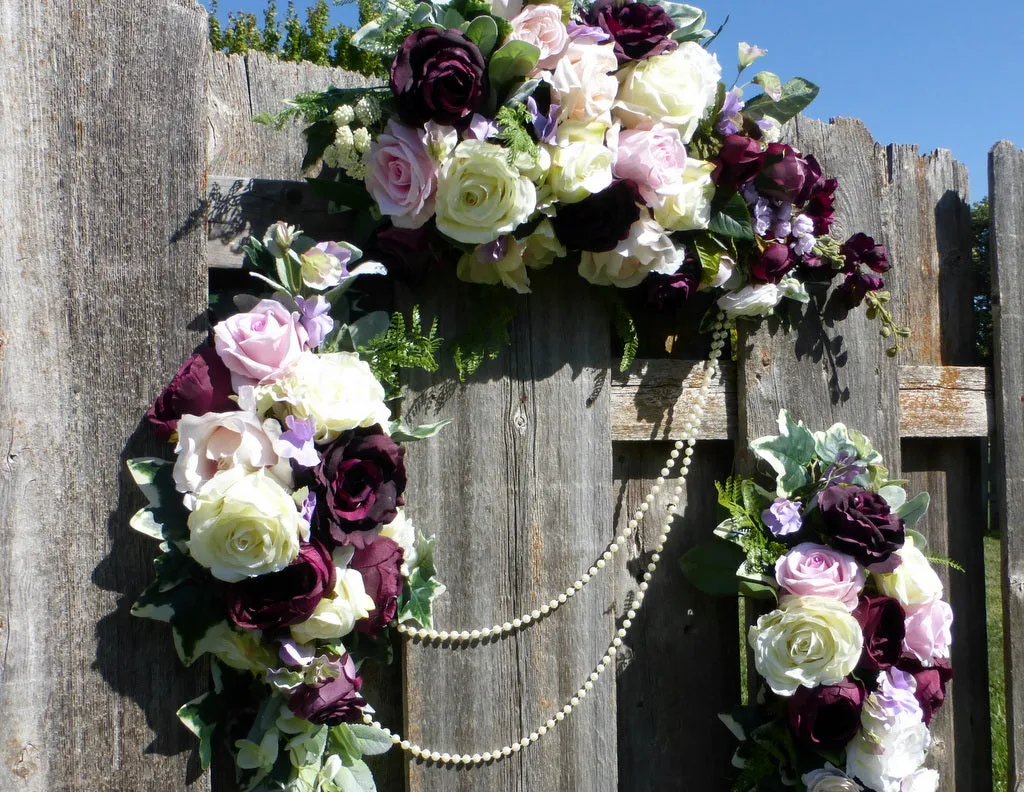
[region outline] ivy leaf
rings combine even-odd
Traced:
[[[713,536],[695,545],[680,559],[680,567],[690,583],[703,592],[714,595],[737,595],[739,591],[739,581],[736,572],[747,559],[743,549],[732,542]]]
[[[806,474],[804,467],[811,462],[815,453],[815,436],[799,421],[795,422],[787,410],[781,410],[778,419],[780,434],[756,439],[750,443],[751,450],[760,458],[768,462],[777,475],[777,494],[784,498],[806,483]]]
[[[226,710],[222,698],[214,692],[208,692],[194,699],[181,707],[177,711],[177,716],[181,721],[199,740],[199,746],[198,751],[201,769],[205,771],[210,767],[212,756],[213,738],[219,723],[226,716]]]
[[[466,36],[476,44],[486,59],[491,54],[498,40],[498,31],[497,24],[490,15],[481,15],[471,21],[465,31]]]
[[[421,558],[420,564],[410,575],[404,587],[402,604],[397,617],[399,621],[411,620],[421,627],[432,628],[432,604],[434,599],[445,591],[445,586],[438,581],[428,572],[432,571],[432,561],[425,564]]]
[[[512,40],[497,49],[491,57],[488,72],[491,84],[500,97],[517,78],[525,78],[537,65],[540,54],[539,48],[524,41]]]
[[[708,231],[721,236],[750,241],[755,239],[750,213],[746,202],[739,193],[734,193],[726,200],[715,199],[712,204]]]
[[[745,115],[755,121],[759,120],[767,116],[783,124],[795,117],[812,102],[819,92],[818,86],[802,78],[797,77],[788,81],[781,87],[781,97],[777,101],[766,93],[756,97],[746,104],[743,111]]]
[[[930,504],[930,495],[926,492],[921,492],[916,496],[903,504],[896,509],[896,513],[905,523],[907,527],[915,525],[924,517]]]
[[[366,724],[353,723],[349,725],[349,730],[363,756],[372,756],[386,753],[391,748],[393,744],[389,736],[379,729]]]
[[[857,456],[857,449],[845,425],[841,423],[836,423],[824,432],[814,432],[814,439],[815,446],[814,452],[825,464],[832,464],[836,462],[840,455]]]

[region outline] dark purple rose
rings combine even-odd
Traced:
[[[953,674],[951,666],[948,660],[938,660],[933,667],[925,667],[916,658],[906,655],[898,662],[898,668],[914,676],[916,683],[915,696],[922,709],[924,717],[924,723],[930,726],[932,719],[944,702],[946,695],[945,686],[952,678]]]
[[[288,703],[289,709],[297,716],[315,724],[334,726],[343,723],[362,722],[362,709],[368,703],[359,694],[362,682],[349,655],[345,655],[340,664],[341,672],[337,678],[327,680],[316,685],[302,685],[292,693]]]
[[[376,255],[388,270],[388,274],[411,285],[417,285],[422,283],[435,258],[430,246],[433,235],[433,225],[429,223],[416,229],[405,229],[392,226],[378,232],[374,238],[374,248]]]
[[[701,282],[702,272],[700,264],[694,259],[688,257],[676,273],[669,275],[653,273],[642,282],[647,304],[659,311],[673,310],[684,305],[697,290]]]
[[[759,142],[743,135],[727,135],[724,139],[719,154],[712,161],[716,166],[712,176],[715,183],[725,187],[737,190],[743,185],[755,177],[762,168],[765,160],[765,154]]]
[[[755,282],[764,283],[778,283],[786,274],[792,270],[796,263],[796,256],[790,247],[785,244],[775,243],[767,246],[765,250],[757,261],[751,266],[751,277]]]
[[[237,626],[250,629],[273,630],[299,623],[309,618],[322,598],[333,590],[335,583],[335,568],[329,552],[321,543],[314,539],[300,547],[299,555],[289,566],[278,572],[259,576],[224,586],[222,590],[230,619]]]
[[[358,570],[362,577],[366,593],[374,600],[375,606],[368,617],[356,622],[357,629],[374,637],[393,620],[397,611],[398,598],[402,588],[401,566],[403,559],[403,553],[401,547],[389,537],[378,536],[370,543],[356,550],[349,564],[349,568]]]
[[[842,284],[838,287],[837,292],[852,306],[857,306],[862,302],[867,292],[880,290],[885,287],[883,279],[871,273],[858,270],[847,274]]]
[[[597,0],[592,7],[588,19],[589,23],[602,29],[610,35],[614,43],[614,51],[620,65],[636,60],[640,60],[674,51],[679,45],[670,38],[677,26],[661,6],[628,0],[624,3],[613,0]]]
[[[639,195],[634,185],[620,179],[603,191],[593,194],[579,202],[559,206],[558,213],[552,221],[556,235],[567,249],[597,252],[613,250],[619,242],[628,236],[631,225],[639,219],[640,211],[638,204]]]
[[[238,405],[228,397],[233,394],[230,373],[223,363],[212,345],[206,345],[184,362],[172,379],[144,415],[155,436],[162,441],[168,441],[176,430],[178,421],[184,414],[201,415],[210,412],[224,412],[238,410]]]
[[[839,750],[846,746],[856,734],[860,726],[862,704],[865,696],[865,689],[859,681],[847,679],[833,685],[828,685],[811,688],[801,687],[787,700],[787,711],[790,728],[800,743],[813,750]]]
[[[813,156],[805,157],[790,146],[782,143],[772,143],[767,147],[763,168],[757,177],[756,188],[761,195],[801,206],[806,202],[821,178],[821,167]]]
[[[318,497],[312,525],[318,537],[328,545],[349,544],[358,548],[364,546],[368,538],[367,533],[396,519],[397,507],[405,504],[401,496],[407,482],[404,464],[404,450],[377,426],[345,432],[322,450],[322,461],[318,467],[301,471],[301,484],[309,484]]]
[[[897,600],[885,596],[874,597],[862,595],[858,605],[853,614],[861,626],[864,642],[858,668],[873,671],[885,670],[896,664],[902,654],[902,646],[905,634],[905,611]]]
[[[830,485],[819,494],[819,506],[826,534],[832,546],[852,556],[865,567],[888,561],[893,553],[904,545],[905,537],[905,526],[902,520],[892,512],[887,502],[880,496],[857,486]]]
[[[883,274],[891,268],[886,247],[878,243],[871,237],[864,233],[860,232],[849,238],[839,250],[846,259],[846,271],[854,271],[860,263],[876,273]]]
[[[819,236],[828,234],[834,222],[834,194],[839,182],[835,179],[821,179],[811,192],[803,212],[807,216],[814,222],[814,235]]]
[[[469,118],[486,101],[489,90],[485,61],[479,48],[464,34],[456,29],[442,30],[431,27],[424,27],[414,31],[406,37],[392,64],[390,74],[390,87],[396,101],[398,112],[403,121],[415,127],[432,120],[445,125],[452,125]]]

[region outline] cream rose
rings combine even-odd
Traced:
[[[877,792],[901,792],[902,781],[919,770],[925,759],[931,740],[927,726],[923,722],[920,709],[909,705],[913,700],[912,692],[903,704],[886,695],[886,685],[883,680],[882,689],[865,698],[861,719],[861,729],[847,747],[845,772],[858,778]]]
[[[375,605],[371,596],[366,593],[362,576],[357,570],[337,568],[335,589],[332,596],[321,599],[313,613],[306,621],[293,625],[290,629],[293,639],[300,643],[308,643],[317,640],[328,640],[340,638],[352,632],[356,622],[369,616]]]
[[[236,582],[247,578],[279,571],[289,565],[298,555],[300,540],[308,539],[309,528],[292,496],[262,469],[253,471],[238,467],[216,473],[197,493],[195,507],[187,519],[190,535],[187,544],[190,553],[197,563],[208,568],[215,578],[228,582]]]
[[[657,122],[677,128],[684,143],[689,143],[700,120],[715,101],[721,70],[716,57],[694,42],[685,42],[672,52],[636,62],[619,71],[620,86],[615,104],[615,115],[627,128]]]
[[[729,317],[740,317],[763,316],[771,312],[784,296],[776,284],[766,283],[764,284],[748,285],[734,292],[727,293],[718,299],[717,304]]]
[[[458,145],[441,170],[436,199],[436,219],[438,230],[457,241],[472,244],[482,244],[493,241],[503,234],[509,233],[530,217],[536,207],[536,189],[532,182],[513,166],[509,165],[506,150],[500,146],[481,141],[465,140]]]
[[[403,554],[402,573],[407,578],[411,572],[418,564],[418,552],[416,546],[416,531],[413,524],[406,514],[404,509],[399,508],[393,521],[382,527],[379,535],[392,539],[401,547]]]
[[[614,250],[602,252],[582,251],[578,272],[586,280],[597,285],[613,285],[620,288],[627,288],[637,285],[650,273],[671,274],[677,271],[683,260],[683,251],[676,248],[668,234],[644,212],[639,220],[633,223],[627,238],[621,241]]]
[[[936,770],[929,768],[924,768],[916,771],[903,779],[900,788],[900,792],[938,792],[940,778],[939,774]]]
[[[896,599],[906,608],[924,605],[942,596],[943,584],[934,569],[920,550],[916,547],[912,536],[908,535],[902,548],[895,552],[901,560],[900,564],[892,573],[872,575],[881,593]]]
[[[569,42],[567,30],[562,21],[562,11],[557,5],[549,4],[529,5],[511,20],[512,30],[508,40],[520,40],[536,46],[540,51],[537,68],[544,70],[554,68],[564,52]]]
[[[756,668],[776,694],[789,697],[801,686],[812,688],[817,686],[837,683],[854,670],[861,655],[863,639],[859,624],[841,601],[818,597],[783,597],[780,608],[759,618],[749,631],[749,643],[753,649]]]
[[[551,166],[548,172],[547,183],[555,197],[563,203],[575,203],[610,186],[613,179],[612,168],[614,155],[612,151],[602,144],[588,141],[577,141],[554,147],[551,151]]]
[[[711,202],[714,196],[715,188],[711,175],[714,170],[713,164],[700,160],[688,159],[683,170],[678,192],[663,196],[662,205],[654,209],[654,218],[667,229],[676,231],[705,229],[709,226],[711,211]]]
[[[808,792],[862,792],[863,787],[831,764],[827,764],[825,768],[812,771],[803,775],[801,779]]]
[[[612,44],[592,44],[575,42],[570,44],[547,79],[552,89],[553,101],[560,105],[560,120],[596,121],[611,124],[611,111],[619,86],[614,74],[619,67]]]
[[[510,235],[463,255],[460,259],[457,268],[457,277],[463,281],[493,285],[501,284],[520,293],[529,293],[529,279],[523,257],[524,242],[513,239]]]
[[[545,218],[536,228],[532,234],[526,238],[523,253],[523,260],[527,267],[534,269],[541,269],[550,265],[557,258],[567,256],[567,251],[557,238],[551,221]]]

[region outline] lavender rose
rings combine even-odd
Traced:
[[[953,611],[949,604],[939,598],[923,605],[907,609],[905,622],[906,632],[904,640],[903,649],[924,665],[930,666],[939,661],[949,659],[952,636]]]
[[[444,125],[451,125],[470,118],[487,99],[489,88],[484,58],[478,47],[466,36],[457,29],[441,30],[431,27],[424,27],[414,31],[405,38],[391,68],[390,77],[390,88],[395,97],[399,115],[409,126],[418,127],[431,120]]]
[[[859,681],[847,679],[835,684],[812,688],[800,687],[787,702],[788,724],[799,742],[812,750],[837,750],[843,748],[854,736],[860,727],[861,711],[866,690]]]
[[[853,613],[861,626],[864,642],[859,668],[871,671],[885,670],[893,666],[901,656],[905,632],[904,622],[905,618],[904,610],[897,600],[883,596],[877,597],[863,596]]]
[[[343,723],[361,722],[362,709],[368,703],[359,694],[363,682],[356,672],[354,663],[347,653],[340,663],[340,673],[338,677],[327,680],[317,685],[303,685],[293,692],[288,703],[289,708],[294,714],[315,724],[334,726]]]
[[[215,347],[225,365],[231,371],[232,386],[252,385],[278,377],[296,361],[308,344],[308,335],[300,323],[298,313],[289,311],[285,306],[274,300],[263,299],[248,312],[234,314],[213,328]]]
[[[239,405],[228,397],[232,396],[231,375],[212,346],[205,345],[183,363],[172,379],[147,411],[145,417],[156,437],[163,441],[168,441],[176,431],[179,419],[185,414],[200,415],[209,412],[223,412],[237,410]]]
[[[375,606],[369,616],[356,623],[356,629],[369,634],[374,637],[393,620],[397,611],[398,598],[402,588],[401,566],[403,561],[403,550],[394,540],[384,536],[378,536],[370,543],[356,550],[349,564],[349,568],[358,570],[362,576],[366,593],[373,599]]]
[[[329,552],[321,543],[314,539],[301,546],[298,557],[286,568],[278,572],[247,579],[224,587],[223,595],[231,621],[237,626],[249,629],[273,630],[300,623],[309,618],[322,598],[335,588],[335,568]]]
[[[673,51],[679,46],[671,37],[676,28],[675,23],[661,6],[628,0],[624,3],[613,0],[597,0],[591,8],[588,20],[591,25],[598,27],[610,35],[614,43],[614,52],[620,65],[636,60],[641,60]]]
[[[865,584],[865,575],[862,569],[852,557],[823,545],[806,542],[797,545],[776,561],[776,580],[783,591],[796,596],[816,596],[839,600],[852,612],[857,606],[859,596]]]
[[[902,520],[892,512],[887,502],[880,496],[857,486],[830,485],[819,494],[819,505],[826,535],[834,547],[852,556],[865,566],[885,563],[905,542],[905,526]]]
[[[368,540],[368,532],[395,519],[398,507],[405,504],[401,496],[406,484],[406,474],[404,466],[404,450],[378,427],[352,430],[343,433],[322,451],[322,461],[318,467],[305,471],[304,483],[309,484],[317,496],[317,506],[314,516],[313,526],[319,538],[330,545],[349,544],[362,548]]]
[[[683,175],[687,162],[687,152],[677,129],[657,123],[648,129],[629,129],[620,131],[613,169],[614,177],[629,180],[637,186],[641,196],[649,206],[655,207],[663,205],[666,196],[677,194],[683,189]]]
[[[402,228],[418,228],[424,225],[434,213],[438,166],[428,152],[425,132],[422,128],[412,129],[392,119],[371,146],[366,156],[367,170],[366,189],[377,203],[382,213],[390,217],[394,226]]]
[[[586,250],[594,252],[603,252],[615,249],[620,241],[629,236],[632,225],[640,218],[639,197],[635,187],[627,181],[615,181],[611,186],[576,203],[559,206],[557,215],[552,221],[557,238],[568,250]]]

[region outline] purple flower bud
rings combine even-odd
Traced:
[[[585,44],[601,44],[610,40],[611,36],[599,27],[579,24],[570,20],[566,27],[570,42]]]
[[[798,532],[802,526],[802,518],[800,512],[801,506],[799,502],[789,500],[785,498],[777,498],[770,507],[762,512],[761,518],[774,536],[785,536]]]
[[[334,322],[329,314],[331,306],[321,294],[311,299],[306,299],[300,296],[295,298],[300,311],[300,324],[307,334],[308,339],[305,346],[306,349],[314,349],[320,346],[327,335],[333,330]]]
[[[314,445],[315,422],[311,419],[298,419],[288,414],[285,419],[288,430],[282,433],[280,438],[284,445],[276,449],[279,455],[293,460],[302,467],[313,467],[319,464],[320,457]]]
[[[480,141],[484,141],[497,135],[499,131],[498,127],[493,121],[478,113],[474,113],[465,133],[465,138]]]

